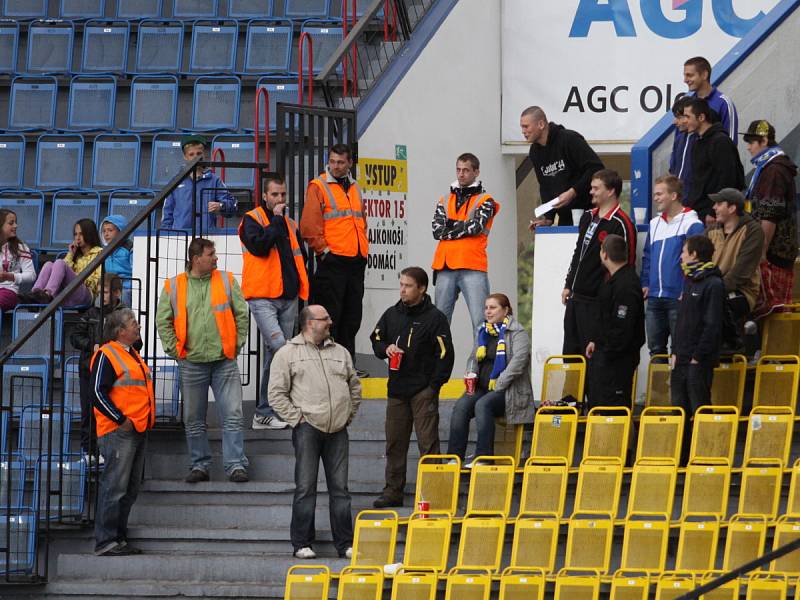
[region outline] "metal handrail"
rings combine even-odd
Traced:
[[[336,49],[331,56],[315,79],[323,82],[332,75],[337,67],[343,60],[347,53],[354,49],[358,40],[361,35],[370,24],[371,19],[375,17],[380,9],[384,4],[385,0],[373,0],[372,4],[368,8],[360,19],[349,32]]]
[[[302,32],[298,41],[298,104],[303,104],[304,96],[304,81],[305,81],[303,68],[304,48],[304,41],[307,41],[308,51],[308,73],[309,85],[308,106],[313,106],[313,85],[314,81],[313,68],[313,40],[308,32]]]
[[[265,159],[268,169],[269,161],[269,122],[270,118],[269,97],[269,91],[263,87],[257,87],[255,94],[254,119],[254,161],[258,163],[260,160],[260,109],[260,101],[263,97],[264,105],[264,117],[263,132],[265,151]],[[256,180],[255,184],[256,194],[255,204],[259,205],[261,201],[261,179],[256,172]]]

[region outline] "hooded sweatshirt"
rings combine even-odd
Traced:
[[[753,205],[752,216],[760,221],[766,220],[775,223],[776,229],[767,250],[766,257],[769,262],[784,269],[792,269],[797,255],[797,228],[795,208],[797,167],[786,154],[776,156],[764,165],[752,190],[751,198]]]
[[[114,251],[104,262],[105,271],[116,274],[123,278],[132,278],[132,250],[133,244],[130,239],[126,239],[123,244]],[[113,225],[121,232],[127,225],[127,221],[123,215],[112,214],[106,217],[101,223],[101,232],[103,223],[109,223]],[[125,283],[130,286],[130,281]]]
[[[687,364],[693,359],[706,366],[716,366],[719,361],[719,354],[722,337],[723,314],[725,290],[718,267],[713,266],[707,269],[697,270],[685,279],[685,287],[679,305],[673,352],[676,354],[678,364]]]
[[[698,135],[692,153],[692,179],[689,194],[686,198],[684,204],[695,210],[702,221],[713,212],[709,194],[718,192],[724,188],[744,189],[744,172],[735,142],[731,140],[721,123],[715,123],[702,135]]]
[[[210,228],[216,227],[216,214],[229,215],[236,210],[236,199],[225,189],[225,185],[219,177],[208,169],[197,178],[196,195],[193,194],[193,182],[190,175],[165,199],[162,216],[161,229],[180,229],[191,230],[195,209],[195,198],[199,205],[206,206],[208,202],[221,202],[223,207],[220,213],[208,213],[206,208],[203,208],[202,213],[207,213],[207,225]]]
[[[683,289],[684,277],[681,267],[681,256],[683,244],[687,238],[704,233],[704,226],[699,220],[696,212],[691,209],[684,207],[683,211],[671,219],[664,213],[653,218],[650,222],[642,259],[641,286],[649,288],[648,297],[678,299]]]

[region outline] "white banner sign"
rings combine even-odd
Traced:
[[[690,56],[705,56],[713,65],[778,4],[776,0],[502,0],[502,138],[505,144],[522,142],[519,124],[520,111],[531,105],[541,105],[549,119],[579,132],[591,142],[629,142],[637,140],[660,118],[669,111],[677,95],[687,90],[683,80],[683,64]]]

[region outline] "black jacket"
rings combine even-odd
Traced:
[[[558,211],[560,225],[572,225],[571,210],[579,208],[586,209],[591,208],[591,199],[589,193],[592,174],[604,168],[603,163],[581,134],[551,122],[549,125],[547,145],[531,144],[529,154],[539,185],[542,203],[550,201],[570,188],[574,188],[577,193],[576,198],[567,206]],[[553,219],[557,211],[552,211],[546,215],[548,219]]]
[[[725,292],[721,274],[718,268],[713,268],[695,273],[693,277],[686,279],[683,293],[680,300],[673,351],[676,355],[678,364],[687,364],[693,358],[705,366],[714,366],[718,365],[722,333]]]
[[[398,372],[389,370],[388,390],[389,396],[397,398],[409,398],[429,386],[437,391],[449,380],[454,363],[454,353],[448,320],[444,314],[434,306],[429,296],[425,294],[423,302],[409,308],[401,301],[385,311],[378,322],[371,336],[374,354],[381,359],[387,359],[386,348],[395,342],[405,352]]]
[[[692,180],[689,194],[683,204],[695,210],[702,222],[712,211],[712,203],[708,194],[719,192],[722,188],[733,188],[741,190],[745,188],[744,171],[735,142],[728,135],[721,123],[714,123],[703,135],[697,137],[692,152]]]
[[[600,260],[599,252],[602,241],[609,234],[614,234],[622,236],[628,245],[629,264],[635,264],[636,256],[636,231],[634,225],[626,213],[618,205],[600,217],[595,228],[590,232],[590,227],[598,213],[598,209],[584,212],[580,220],[578,237],[564,287],[570,289],[577,297],[595,298],[607,273]]]
[[[595,343],[595,350],[604,354],[607,359],[624,360],[628,364],[638,365],[641,348],[645,341],[644,302],[640,279],[632,265],[626,265],[617,271],[601,286],[597,297],[600,320],[599,335]]]
[[[94,344],[101,345],[105,342],[102,338],[101,312],[99,307],[93,305],[83,313],[79,322],[75,325],[70,334],[70,342],[73,347],[80,351],[79,372],[81,376],[88,377],[90,372],[90,362],[94,352]],[[106,317],[112,312],[128,307],[122,302],[118,302],[115,306],[105,306],[103,310]],[[133,346],[138,352],[142,347],[141,340]]]

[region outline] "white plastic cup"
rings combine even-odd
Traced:
[[[580,220],[584,211],[583,209],[573,209],[571,210],[573,225],[576,225],[575,226],[579,225]]]
[[[640,225],[645,224],[646,220],[647,209],[644,207],[634,207],[634,213],[636,224]]]

